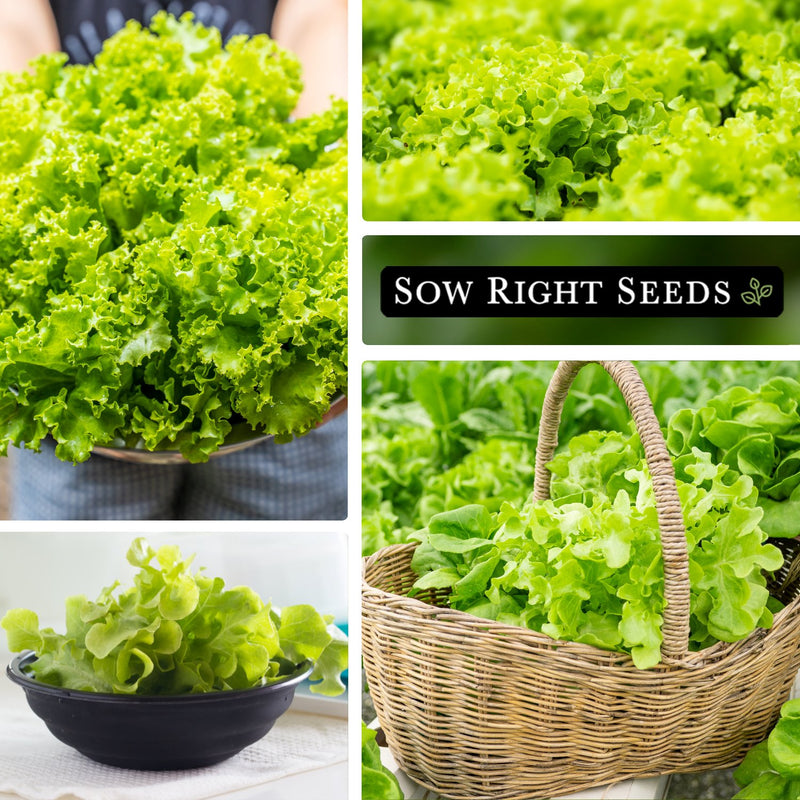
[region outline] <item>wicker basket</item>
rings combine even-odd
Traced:
[[[775,618],[774,626],[733,644],[719,643],[701,652],[688,651],[689,584],[685,536],[672,465],[647,393],[635,368],[627,362],[600,362],[620,387],[642,440],[655,489],[664,558],[666,607],[664,611],[662,665],[639,671],[626,654],[606,651],[585,644],[557,642],[540,633],[479,618],[446,607],[446,593],[428,590],[413,599],[406,596],[417,577],[409,566],[415,545],[392,545],[363,560],[363,656],[372,698],[390,750],[401,767],[417,782],[447,797],[470,799],[547,797],[630,778],[728,767],[738,764],[751,746],[765,738],[787,696],[800,664],[800,599],[794,598]],[[536,455],[535,498],[548,497],[550,477],[546,465],[555,450],[562,404],[576,374],[587,361],[559,364],[545,398]]]

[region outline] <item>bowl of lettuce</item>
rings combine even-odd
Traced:
[[[27,671],[35,664],[35,654],[27,653],[16,657],[8,667],[8,676],[25,690],[29,705],[56,737],[93,760],[122,768],[148,770],[173,770],[210,766],[233,756],[245,747],[263,738],[292,703],[296,687],[310,674],[311,665],[302,664],[291,674],[273,683],[251,689],[226,693],[197,694],[168,697],[98,694],[53,687],[30,678]]]
[[[37,450],[44,437],[53,437],[58,458],[81,463],[98,447],[125,447],[140,451],[175,451],[191,462],[202,462],[237,436],[236,425],[282,443],[316,427],[346,384],[346,104],[336,100],[325,112],[300,119],[291,117],[302,88],[299,61],[266,36],[233,36],[223,48],[218,31],[161,12],[147,30],[132,22],[108,40],[92,65],[66,65],[60,53],[38,58],[25,73],[0,73],[0,395],[0,454],[11,444]]]
[[[265,735],[291,704],[296,687],[308,678],[313,692],[333,697],[345,690],[340,676],[347,666],[347,638],[325,617],[308,604],[275,609],[248,587],[226,588],[223,579],[190,570],[192,558],[183,559],[177,547],[167,546],[154,550],[142,539],[136,539],[128,552],[128,561],[138,569],[131,587],[124,589],[113,583],[93,602],[80,595],[67,599],[65,634],[41,627],[35,611],[13,608],[1,620],[11,652],[19,652],[7,669],[8,677],[24,689],[29,705],[58,739],[95,761],[131,769],[161,770],[203,767],[226,760]]]

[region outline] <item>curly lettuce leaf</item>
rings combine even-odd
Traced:
[[[76,462],[87,459],[97,444],[178,450],[190,461],[206,461],[238,422],[284,441],[313,429],[346,381],[346,106],[338,101],[325,113],[298,121],[290,117],[302,87],[298,61],[266,36],[234,37],[223,49],[218,32],[193,23],[190,14],[177,20],[161,12],[147,30],[132,22],[105,43],[93,66],[64,66],[61,55],[40,58],[27,73],[0,75],[0,150],[0,427],[0,452],[12,444],[37,449],[44,436],[55,438],[57,457]]]
[[[800,531],[796,520],[800,509],[800,383],[790,377],[774,377],[755,389],[738,386],[723,392],[698,409],[683,409],[672,416],[667,427],[667,442],[672,453],[679,457],[695,448],[708,452],[714,460],[750,477],[759,492],[759,504],[765,512],[760,526],[771,536],[797,536]]]
[[[713,0],[615,3],[611,0],[567,0],[556,5],[526,0],[416,0],[410,3],[370,0],[365,4],[362,137],[364,214],[367,219],[621,220],[796,220],[800,211],[797,102],[800,56],[796,3],[733,0],[722,5]]]

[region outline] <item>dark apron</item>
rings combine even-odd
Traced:
[[[238,34],[269,33],[277,0],[239,0],[200,2],[190,0],[50,0],[60,37],[62,49],[68,54],[71,63],[90,63],[101,48],[102,42],[122,27],[128,19],[135,19],[146,25],[157,11],[165,10],[179,17],[184,11],[193,11],[196,21],[220,29],[224,40]]]

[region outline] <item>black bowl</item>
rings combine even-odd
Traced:
[[[57,738],[95,761],[119,767],[144,770],[171,770],[204,767],[223,761],[264,736],[291,704],[296,688],[310,673],[312,666],[308,661],[301,664],[294,673],[275,683],[244,690],[170,696],[143,696],[97,693],[60,688],[38,682],[23,671],[37,658],[33,652],[27,652],[15,657],[7,669],[8,677],[25,690],[28,704]]]

